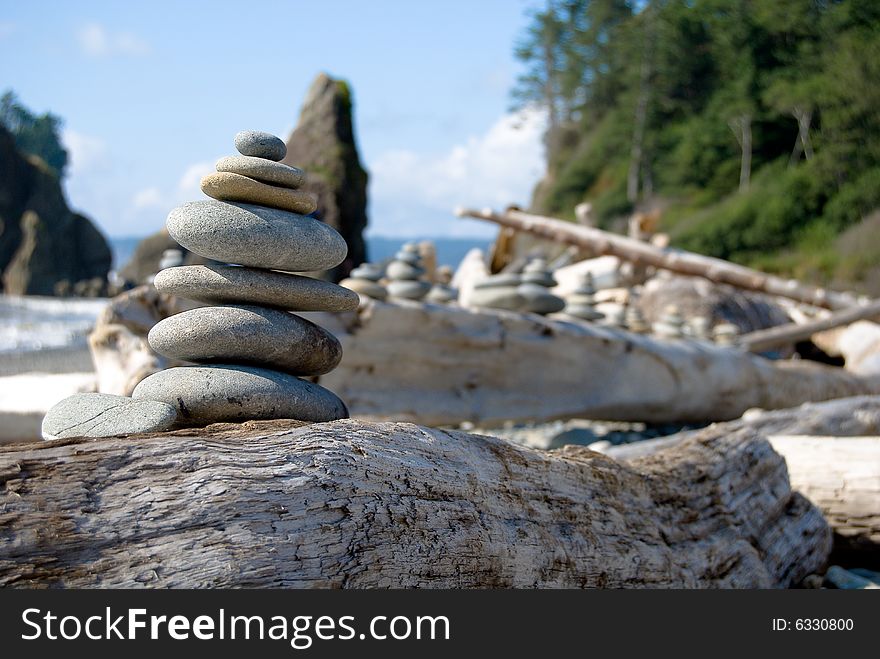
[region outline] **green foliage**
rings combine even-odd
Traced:
[[[63,177],[68,160],[68,154],[61,144],[60,133],[62,122],[60,118],[50,113],[36,115],[19,102],[13,91],[6,91],[0,99],[0,123],[12,134],[19,149],[26,153],[37,156],[43,160],[59,179]]]
[[[550,110],[551,128],[548,138],[548,177],[533,199],[534,210],[570,218],[575,204],[590,200],[601,225],[609,226],[636,207],[664,206],[664,225],[680,247],[772,269],[828,279],[865,270],[862,266],[847,268],[835,238],[880,207],[880,3],[862,0],[756,2],[752,0],[647,0],[639,3],[604,0],[548,0],[546,9],[533,14],[533,24],[516,52],[531,72],[521,79],[514,95],[520,103],[535,103]],[[858,253],[880,254],[880,234],[863,231],[861,240],[873,243]],[[627,179],[639,172],[636,203],[627,198]]]

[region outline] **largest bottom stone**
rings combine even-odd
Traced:
[[[172,368],[151,375],[138,384],[133,393],[133,399],[161,401],[177,407],[182,421],[199,424],[257,419],[289,418],[310,422],[324,422],[349,417],[348,411],[342,400],[325,388],[288,374],[256,367],[218,364],[207,366],[191,366]]]

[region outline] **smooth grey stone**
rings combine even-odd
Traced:
[[[220,159],[216,164],[215,168],[217,172],[226,172],[242,175],[264,183],[290,188],[298,188],[303,185],[306,176],[303,170],[263,158],[248,156],[229,156]]]
[[[522,283],[533,283],[548,288],[556,287],[557,283],[553,276],[546,272],[527,272],[522,275]]]
[[[424,272],[423,268],[401,261],[392,261],[388,266],[386,270],[387,277],[392,280],[417,280]]]
[[[549,292],[546,287],[533,283],[523,283],[517,290],[524,300],[523,309],[529,312],[540,314],[554,313],[563,310],[565,306],[565,301]]]
[[[163,270],[156,275],[154,285],[159,292],[212,304],[246,304],[250,303],[298,311],[316,311],[339,312],[356,310],[359,302],[358,297],[347,289],[330,282],[294,274],[217,264],[181,266]]]
[[[352,278],[341,280],[340,285],[345,287],[358,294],[371,298],[379,300],[385,300],[388,295],[386,288],[374,281],[366,279]]]
[[[419,300],[425,297],[431,287],[428,282],[416,280],[392,280],[387,287],[389,297],[415,300]]]
[[[458,296],[458,291],[444,284],[435,284],[431,289],[426,298],[428,301],[436,303],[447,303],[456,300]]]
[[[281,370],[296,375],[320,375],[328,372],[337,366],[342,356],[341,345],[336,337],[313,323],[288,312],[256,306],[219,306],[215,307],[201,307],[170,316],[153,326],[148,335],[148,341],[153,350],[169,358],[193,362],[243,363]]]
[[[395,260],[404,262],[413,265],[418,265],[421,259],[418,253],[409,251],[398,251],[395,256]]]
[[[304,272],[330,269],[342,262],[347,254],[347,245],[341,235],[328,225],[312,218],[281,210],[248,204],[223,202],[215,200],[203,200],[185,203],[172,210],[166,222],[169,233],[180,245],[201,256],[224,263],[232,263],[259,268],[298,272]]]
[[[518,292],[518,287],[512,286],[504,287],[475,288],[472,292],[470,298],[470,304],[473,306],[498,309],[514,310],[515,311],[520,309],[524,303],[524,299]]]
[[[520,275],[515,273],[501,273],[503,274],[493,275],[488,277],[476,283],[474,287],[476,289],[517,286],[522,283],[522,279]]]
[[[564,309],[565,313],[583,320],[597,321],[605,318],[604,314],[595,310],[596,309],[588,305],[577,305],[567,304]]]
[[[245,130],[236,134],[234,138],[234,143],[235,147],[242,155],[266,159],[273,161],[281,161],[285,156],[287,151],[285,143],[278,137],[266,132],[249,130]]]
[[[149,376],[138,384],[133,393],[135,399],[161,400],[178,408],[180,419],[193,424],[241,421],[251,419],[288,418],[311,422],[325,422],[349,417],[347,407],[335,394],[320,386],[285,373],[261,368],[228,364],[222,365],[177,367],[164,370]]]
[[[354,269],[350,272],[349,277],[353,279],[363,279],[373,281],[379,281],[384,276],[383,269],[377,266],[370,264],[362,264],[362,265]]]
[[[177,419],[177,409],[169,404],[152,400],[134,400],[128,397],[96,393],[79,393],[64,399],[52,407],[43,419],[41,433],[45,440],[73,437],[107,437],[128,434],[165,431],[172,427]]]

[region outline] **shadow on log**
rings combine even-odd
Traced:
[[[306,426],[289,421],[257,422],[121,439],[65,440],[0,449],[0,585],[26,587],[526,587],[785,587],[822,567],[830,549],[831,534],[819,511],[789,487],[785,463],[765,439],[747,429],[721,436],[695,437],[627,465],[581,447],[546,453],[516,447],[501,440],[398,423],[376,424],[347,420]]]

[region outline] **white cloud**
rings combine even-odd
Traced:
[[[452,209],[460,205],[482,207],[504,207],[512,203],[527,206],[534,186],[544,173],[543,136],[546,124],[545,114],[531,110],[526,112],[501,116],[483,135],[474,136],[438,155],[422,154],[412,150],[387,151],[370,163],[371,181],[370,195],[372,200],[371,231],[377,234],[422,236],[466,234],[476,233],[452,217]]]
[[[90,170],[100,169],[106,165],[108,157],[107,144],[101,139],[66,128],[62,130],[61,140],[68,153],[70,175],[74,176]]]
[[[191,198],[195,195],[200,195],[200,182],[203,177],[211,172],[215,171],[215,161],[201,161],[193,164],[187,167],[178,182],[178,193],[186,198]]]
[[[134,208],[139,210],[149,208],[159,207],[163,206],[165,200],[164,196],[158,187],[151,187],[139,191],[133,196],[132,201]]]
[[[77,40],[83,51],[90,56],[99,57],[119,55],[128,56],[143,56],[150,52],[149,46],[143,39],[129,32],[111,32],[98,23],[89,23],[81,27],[77,32]]]

